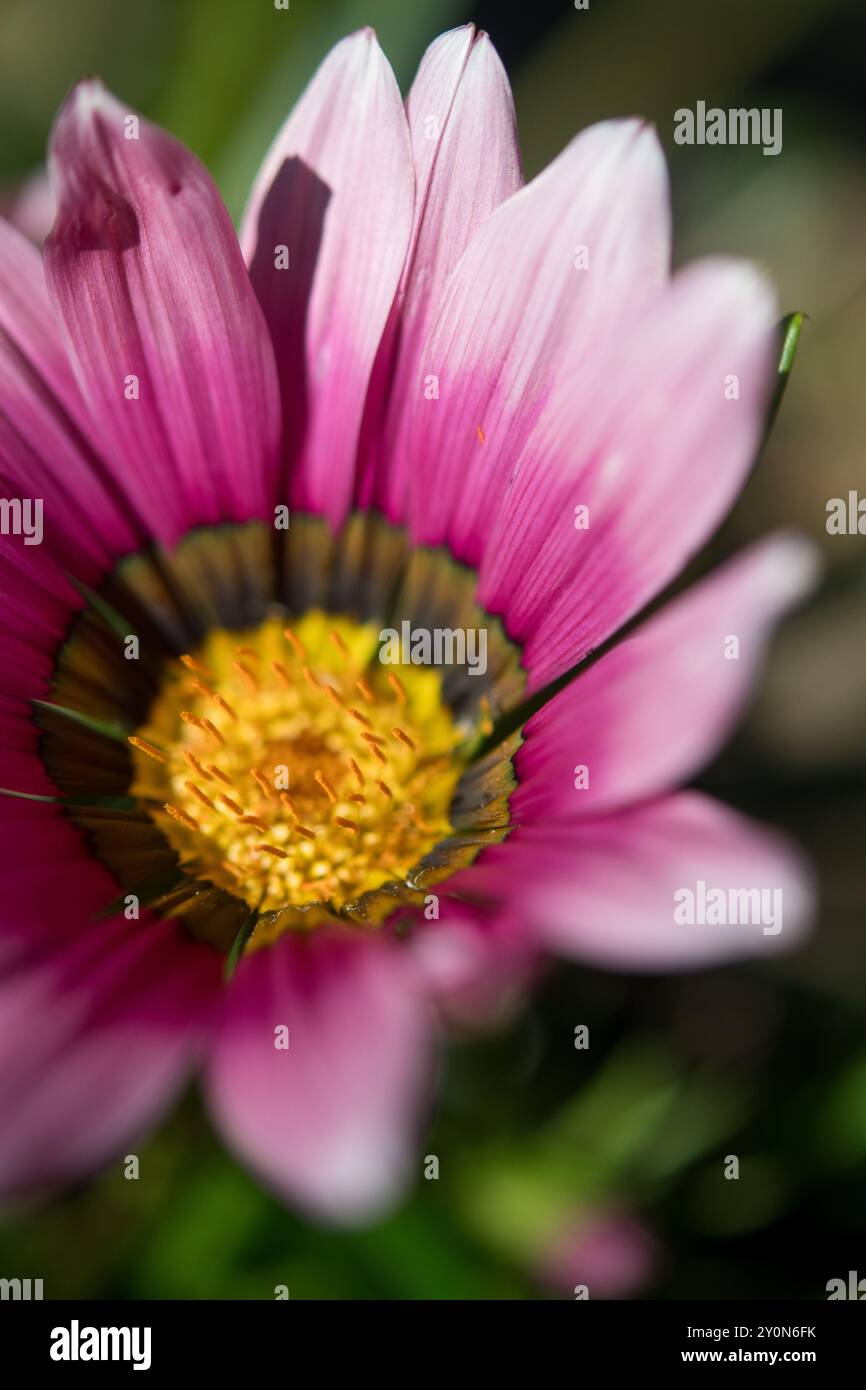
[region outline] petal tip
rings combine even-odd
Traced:
[[[81,78],[74,84],[61,106],[58,115],[56,125],[67,116],[84,119],[96,114],[113,115],[122,109],[122,105],[101,79],[95,75],[88,75]]]
[[[337,47],[341,45],[381,50],[376,29],[370,25],[366,25],[348,34]]]
[[[788,531],[771,536],[766,543],[767,583],[792,606],[809,596],[819,584],[824,571],[823,557],[818,546],[812,539],[800,532]]]

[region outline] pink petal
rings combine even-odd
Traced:
[[[448,277],[474,233],[522,183],[513,104],[508,78],[487,35],[468,25],[441,35],[427,50],[406,102],[416,177],[416,199],[412,241],[390,327],[377,360],[367,412],[376,419],[376,406],[387,411],[384,420],[365,423],[372,433],[364,466],[377,471],[361,492],[362,503],[371,500],[394,521],[404,521],[409,459],[401,443],[401,429],[407,407],[422,380],[421,351]]]
[[[513,819],[521,824],[555,817],[596,814],[681,785],[712,757],[731,731],[750,692],[767,645],[778,621],[811,587],[817,574],[816,552],[808,542],[792,536],[779,536],[759,543],[669,605],[548,702],[525,726],[525,743],[515,759],[519,785],[510,805]],[[577,767],[586,767],[590,785],[575,788]]]
[[[72,375],[48,299],[39,252],[8,224],[0,220],[0,476],[4,496],[43,500],[44,555],[50,551],[85,580],[106,567],[116,555],[134,548],[147,538],[146,530],[98,454],[82,399]]]
[[[322,929],[308,937],[288,933],[274,947],[256,952],[242,962],[231,985],[210,1060],[207,1086],[216,1121],[239,1156],[281,1193],[322,1217],[343,1221],[362,1220],[397,1198],[410,1175],[410,1140],[420,1108],[426,1099],[431,1029],[429,1011],[408,953],[382,934],[336,933]],[[279,1027],[288,1028],[288,1049],[276,1047]]]
[[[534,690],[584,657],[674,577],[719,523],[741,487],[760,443],[776,354],[775,303],[762,276],[744,263],[706,260],[681,273],[596,366],[583,390],[560,390],[530,442],[487,542],[480,583],[481,603],[504,616],[510,635],[526,642],[524,657]],[[575,507],[588,506],[589,528],[576,529]]]
[[[801,940],[814,904],[810,874],[785,838],[697,793],[681,793],[604,817],[516,830],[506,842],[483,853],[477,864],[451,881],[452,890],[495,897],[506,893],[516,914],[523,913],[539,942],[562,954],[613,969],[660,971],[690,969],[731,958],[789,949]],[[698,905],[699,880],[710,890],[765,890],[766,912],[756,921],[725,924],[680,924],[675,920],[676,892],[689,889]],[[775,932],[774,915],[782,927]],[[755,899],[755,916],[762,912]]]
[[[497,1022],[509,1011],[538,971],[539,951],[508,913],[496,914],[482,912],[442,895],[440,901],[441,921],[419,920],[411,938],[411,947],[416,963],[437,1006],[449,1022],[473,1028]]]
[[[458,557],[475,564],[503,488],[556,382],[579,374],[619,325],[666,276],[669,257],[669,214],[664,160],[654,132],[637,121],[610,121],[585,130],[541,175],[501,206],[476,233],[445,289],[439,311],[423,349],[402,446],[409,454],[412,476],[411,521],[415,538],[434,545],[448,540]],[[582,244],[590,249],[590,269],[577,269],[575,251]],[[426,396],[430,377],[438,379],[438,398]]]
[[[59,114],[52,139],[51,168],[59,204],[57,220],[45,246],[46,275],[68,351],[96,429],[108,455],[130,484],[155,536],[168,542],[193,524],[266,515],[274,506],[279,414],[273,353],[228,214],[209,175],[195,158],[169,135],[132,113],[93,80],[78,84]]]
[[[6,1197],[36,1194],[82,1177],[125,1150],[153,1122],[178,1091],[188,1075],[220,977],[220,958],[208,948],[190,941],[175,924],[142,920],[135,922],[113,920],[83,930],[63,948],[51,951],[26,969],[11,973],[0,987],[0,1105],[3,1139],[0,1148],[0,1191]]]
[[[539,1277],[556,1292],[571,1295],[577,1285],[586,1285],[591,1299],[624,1299],[633,1296],[648,1282],[660,1262],[661,1254],[658,1242],[644,1223],[628,1212],[599,1210],[575,1215],[562,1220],[538,1259]]]
[[[14,197],[7,209],[7,214],[12,225],[35,245],[40,247],[50,230],[57,210],[46,168],[41,164],[32,171],[15,191]]]
[[[292,504],[324,513],[338,526],[351,501],[358,439],[371,370],[402,271],[412,227],[414,177],[407,124],[396,81],[371,29],[344,39],[331,51],[275,140],[254,185],[241,236],[251,276],[271,330],[279,369]],[[289,269],[278,269],[278,247],[288,249]]]

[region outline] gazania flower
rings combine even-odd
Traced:
[[[468,27],[444,35],[429,49],[405,106],[371,31],[350,36],[330,53],[274,143],[254,186],[238,241],[215,186],[195,157],[89,80],[76,87],[58,116],[49,157],[59,210],[42,257],[7,226],[0,237],[0,450],[4,486],[2,776],[3,963],[0,1181],[6,1193],[43,1193],[124,1152],[201,1063],[209,1108],[230,1145],[270,1186],[320,1215],[357,1220],[391,1200],[422,1163],[413,1137],[426,1108],[439,1019],[488,1015],[549,949],[587,962],[665,970],[791,943],[802,928],[810,893],[795,856],[775,835],[681,786],[719,746],[736,717],[773,624],[810,582],[812,560],[795,538],[760,543],[588,664],[586,659],[654,599],[711,533],[741,486],[761,437],[775,360],[774,299],[755,269],[719,259],[669,277],[669,205],[663,160],[653,131],[635,120],[609,121],[581,133],[537,179],[522,187],[509,86],[489,41]],[[704,903],[758,890],[782,894],[784,930],[741,919]],[[690,923],[674,907],[681,889],[702,903]]]

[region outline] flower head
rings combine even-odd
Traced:
[[[405,106],[372,31],[348,37],[327,58],[276,139],[255,183],[238,240],[210,176],[186,149],[89,80],[77,86],[58,115],[49,159],[59,210],[42,257],[7,226],[0,227],[0,462],[10,521],[39,499],[41,544],[5,525],[0,560],[4,596],[3,749],[3,1031],[1,1188],[41,1192],[104,1163],[159,1113],[198,1063],[214,1118],[235,1151],[281,1193],[326,1217],[357,1220],[391,1201],[409,1176],[440,1020],[490,1017],[550,952],[626,968],[678,968],[795,941],[808,916],[809,884],[794,852],[772,834],[696,793],[676,791],[716,750],[736,720],[775,622],[811,583],[813,560],[801,541],[783,536],[759,544],[616,642],[612,639],[671,581],[716,526],[743,482],[762,435],[774,364],[774,299],[759,273],[737,261],[705,261],[670,278],[669,205],[663,160],[653,131],[637,120],[609,121],[583,132],[535,181],[522,185],[509,86],[490,41],[469,26],[441,36],[426,54]],[[728,908],[766,890],[783,894],[784,931],[715,907],[684,920],[675,897],[702,885]]]

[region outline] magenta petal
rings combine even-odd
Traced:
[[[777,348],[774,299],[762,275],[742,262],[708,259],[681,272],[580,380],[559,389],[530,441],[486,543],[480,582],[481,602],[503,615],[510,634],[525,645],[524,656],[533,690],[568,669],[613,632],[677,574],[721,520],[743,484],[762,437]]]
[[[364,478],[359,495],[363,504],[371,501],[394,522],[404,521],[410,460],[402,439],[408,405],[415,397],[422,379],[421,352],[448,278],[473,235],[497,207],[517,191],[522,182],[512,95],[507,77],[488,36],[467,25],[438,37],[428,48],[406,101],[417,185],[412,241],[392,319],[378,358],[371,387],[365,434],[370,433],[362,466],[377,476]]]
[[[64,947],[57,946],[34,964],[9,974],[0,988],[0,1108],[3,1138],[0,1147],[0,1191],[5,1197],[35,1194],[80,1178],[116,1155],[153,1123],[187,1078],[220,978],[220,958],[208,948],[191,942],[173,923],[112,921],[86,928]]]
[[[58,116],[51,145],[51,169],[58,196],[58,217],[45,246],[46,276],[82,392],[105,449],[129,483],[155,537],[172,541],[192,524],[265,515],[274,507],[279,414],[273,352],[229,217],[209,174],[181,144],[125,107],[93,80],[79,83]]]
[[[6,960],[41,950],[46,940],[67,935],[117,896],[117,886],[102,865],[93,858],[83,834],[56,803],[23,800],[0,794],[0,878],[4,884],[0,915],[0,951]],[[48,798],[58,794],[38,750],[41,734],[34,722],[31,699],[48,696],[57,652],[66,635],[75,596],[63,574],[43,547],[4,547],[0,557],[0,643],[5,657],[0,668],[0,782],[5,788]]]
[[[5,694],[18,696],[24,700],[43,693],[43,682],[50,681],[58,648],[65,638],[71,615],[82,602],[55,558],[41,546],[7,545],[0,552],[0,630],[7,641],[16,644],[15,657],[7,647],[5,662],[0,667],[0,689]]]
[[[3,903],[0,915],[0,950],[5,960],[27,960],[70,940],[118,895],[117,884],[92,854],[84,837],[56,805],[0,796],[0,873],[3,883]],[[6,781],[37,794],[53,794],[36,753],[12,755],[5,746],[0,751]]]
[[[231,985],[214,1043],[207,1075],[210,1103],[217,1123],[236,1152],[276,1190],[322,1217],[349,1222],[365,1219],[397,1198],[410,1176],[410,1143],[419,1111],[426,1100],[431,1034],[430,1010],[408,953],[382,934],[333,933],[323,929],[306,938],[293,934],[243,960]],[[288,1029],[288,1048],[277,1047],[281,1029]]]
[[[817,572],[816,552],[808,542],[792,536],[779,536],[761,542],[682,595],[544,705],[525,726],[525,742],[515,759],[519,785],[511,801],[511,817],[521,824],[557,817],[596,814],[679,786],[705,765],[730,733],[750,691],[767,644],[778,621],[811,587]]]
[[[556,385],[582,373],[630,313],[665,281],[669,257],[669,209],[665,165],[655,133],[638,121],[610,121],[585,130],[538,177],[498,208],[476,233],[447,284],[422,352],[403,443],[411,464],[411,526],[416,539],[433,545],[448,541],[460,559],[476,564],[492,518],[523,448]],[[589,269],[575,267],[580,247],[588,247]]]
[[[324,513],[336,527],[343,519],[351,501],[359,434],[371,370],[399,282],[411,233],[414,183],[408,128],[396,80],[370,29],[343,40],[328,55],[274,142],[254,185],[241,234],[250,272],[272,334],[280,375],[291,502],[298,507]]]
[[[44,556],[51,553],[85,579],[105,568],[116,555],[133,548],[146,537],[124,492],[98,456],[83,401],[75,384],[47,295],[40,254],[25,238],[0,219],[0,476],[4,496],[43,500]]]
[[[613,969],[663,971],[694,968],[730,958],[784,951],[799,943],[811,917],[814,897],[810,874],[793,847],[781,836],[700,794],[680,793],[600,818],[516,830],[505,843],[484,852],[477,864],[452,881],[453,890],[495,897],[507,892],[515,913],[522,914],[537,940],[556,952]],[[675,917],[680,889],[694,893],[695,917],[701,918],[699,881],[709,890],[765,890],[764,905],[754,902],[754,921],[730,922],[732,915],[746,916],[746,908],[732,907],[726,923],[709,920],[679,923]],[[778,909],[780,931],[771,919]]]

